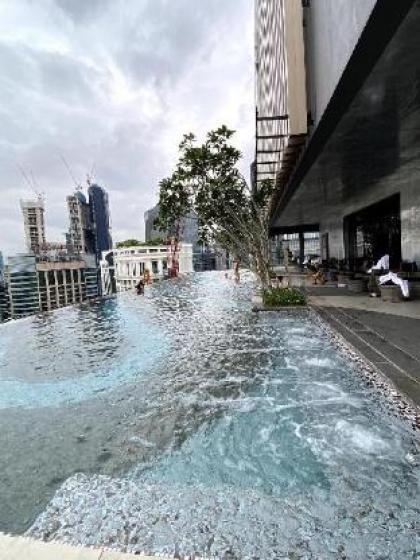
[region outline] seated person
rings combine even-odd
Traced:
[[[379,270],[389,270],[389,255],[385,253],[377,262],[377,263],[368,270],[367,269],[367,273],[371,273],[372,271]]]
[[[311,276],[313,281],[313,284],[317,284],[318,280],[322,284],[326,283],[326,279],[323,271],[321,267],[321,262],[320,257],[311,257],[307,260],[306,265],[307,269],[311,272]]]

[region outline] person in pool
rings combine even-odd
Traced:
[[[136,288],[136,291],[137,295],[144,295],[144,287],[145,285],[143,279],[140,279],[140,280],[137,284],[135,288]]]

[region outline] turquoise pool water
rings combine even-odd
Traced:
[[[180,534],[151,526],[155,551],[171,550],[196,551],[226,558],[414,558],[419,516],[419,442],[408,426],[393,416],[373,390],[367,388],[346,357],[338,353],[312,315],[303,312],[253,314],[250,309],[251,281],[236,285],[216,272],[152,286],[144,298],[130,294],[90,307],[65,310],[43,317],[0,326],[0,530],[23,531],[45,507],[57,487],[74,472],[111,474],[129,478],[138,485],[159,485],[173,498],[169,517],[178,502],[184,511],[198,512]],[[203,539],[203,525],[218,538]]]

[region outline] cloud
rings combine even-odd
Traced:
[[[67,226],[66,195],[72,192],[74,185],[60,158],[60,153],[65,157],[78,181],[83,182],[95,162],[95,179],[109,191],[114,239],[143,236],[143,212],[157,201],[157,182],[169,173],[176,159],[178,142],[184,132],[194,131],[200,138],[210,129],[224,123],[237,130],[237,144],[244,154],[242,170],[247,175],[253,148],[253,0],[122,0],[81,2],[77,0],[18,0],[11,2],[0,0],[0,198],[0,249],[9,254],[24,250],[23,229],[18,199],[32,196],[16,165],[21,164],[32,170],[46,197],[47,239],[60,241]]]

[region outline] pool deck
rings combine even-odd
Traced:
[[[126,554],[118,552],[106,550],[101,548],[97,549],[78,547],[56,543],[47,543],[27,538],[0,534],[0,560],[128,560],[133,559],[142,560],[156,560],[157,556],[149,556]],[[161,559],[166,557],[160,556]]]
[[[330,325],[366,359],[370,362],[387,378],[391,381],[398,390],[409,398],[420,409],[420,300],[395,303],[384,302],[379,298],[372,298],[365,294],[355,294],[343,289],[328,287],[311,287],[307,289],[309,303],[329,325]]]

